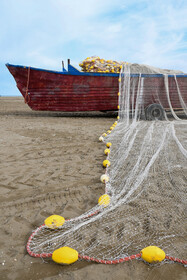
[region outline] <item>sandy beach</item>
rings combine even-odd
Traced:
[[[119,279],[131,280],[129,279],[150,280],[161,279],[165,280],[186,279],[186,268],[179,264],[166,264],[155,266],[147,265],[142,261],[135,260],[116,265],[104,265],[83,261],[79,261],[69,266],[60,266],[49,260],[38,259],[30,257],[26,250],[26,244],[31,232],[43,223],[44,219],[53,214],[63,215],[66,219],[78,216],[91,208],[96,204],[100,195],[104,193],[104,186],[100,181],[100,177],[103,172],[102,163],[104,159],[103,146],[98,140],[99,136],[109,128],[116,118],[114,115],[101,113],[68,113],[34,112],[26,105],[22,97],[0,97],[0,201],[1,232],[0,237],[0,261],[1,279],[19,280],[55,279],[74,280],[85,279],[92,280]]]

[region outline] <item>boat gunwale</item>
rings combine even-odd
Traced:
[[[31,70],[40,71],[56,74],[64,75],[79,76],[98,77],[119,77],[119,73],[109,73],[87,72],[83,72],[78,70],[71,65],[69,66],[73,67],[71,68],[76,70],[65,71],[61,71],[49,70],[40,68],[30,67],[31,66],[16,65],[8,63],[6,63],[6,67],[8,68],[9,67],[19,68],[28,69],[30,68]],[[141,77],[146,77],[155,78],[162,77],[166,74],[141,74]],[[185,73],[182,73],[178,74],[168,74],[168,77],[172,77],[176,76],[178,78],[183,77],[187,77],[187,74]],[[131,77],[139,77],[140,74],[130,74]]]

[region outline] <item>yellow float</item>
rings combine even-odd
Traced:
[[[102,183],[105,183],[109,181],[109,177],[105,174],[101,175],[100,179]]]
[[[73,263],[77,261],[78,259],[78,252],[75,250],[69,247],[62,247],[58,249],[53,252],[52,256],[52,260],[57,263],[59,264],[68,265]]]
[[[103,167],[109,167],[110,165],[110,161],[108,160],[104,160],[103,163]]]
[[[109,155],[110,153],[110,148],[109,150],[108,148],[104,150],[105,155]]]
[[[112,145],[112,143],[108,142],[107,141],[106,145],[109,149]]]
[[[110,196],[106,194],[105,194],[101,196],[100,197],[98,201],[98,204],[103,206],[106,207],[109,205],[110,201]]]
[[[145,248],[140,252],[141,254],[142,259],[149,263],[157,263],[163,261],[165,258],[165,252],[158,247],[156,246],[150,246]]]
[[[51,229],[55,229],[60,227],[64,224],[65,220],[64,217],[57,215],[53,215],[49,216],[48,218],[46,218],[44,222],[46,227],[50,228]]]

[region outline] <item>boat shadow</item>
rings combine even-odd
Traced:
[[[117,111],[113,111],[103,112],[94,111],[74,112],[60,112],[42,111],[15,111],[11,110],[13,111],[2,111],[0,112],[0,116],[12,116],[31,117],[35,117],[36,118],[40,117],[63,118],[76,118],[74,117],[83,118],[113,118],[117,116]]]

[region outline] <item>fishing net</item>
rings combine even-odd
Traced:
[[[66,221],[63,226],[57,229],[50,229],[43,225],[33,232],[27,244],[27,249],[30,255],[37,257],[49,257],[58,247],[68,246],[77,250],[81,256],[89,256],[88,259],[106,262],[120,260],[138,253],[145,247],[152,245],[158,246],[169,255],[183,259],[185,258],[185,242],[187,229],[185,224],[186,214],[186,183],[187,165],[186,120],[180,118],[180,111],[175,111],[176,107],[182,111],[183,116],[187,113],[186,100],[186,86],[182,75],[154,74],[132,74],[130,64],[124,64],[119,79],[119,119],[114,129],[110,131],[104,139],[104,143],[111,142],[110,152],[107,158],[111,164],[105,171],[110,180],[106,184],[105,193],[110,196],[110,203],[106,208],[99,204],[83,215]],[[163,108],[170,112],[169,118],[166,112]]]
[[[79,65],[82,69],[82,71],[87,72],[93,72],[116,73],[120,73],[120,71],[124,62],[122,62],[111,60],[106,60],[97,56],[91,56],[82,61]]]

